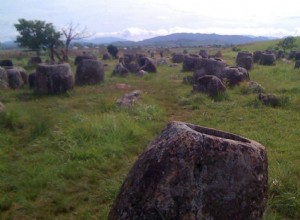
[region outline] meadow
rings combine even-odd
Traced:
[[[0,219],[106,219],[112,204],[124,179],[138,156],[146,147],[148,143],[156,137],[169,121],[177,120],[231,132],[259,142],[266,147],[269,161],[269,194],[264,219],[300,219],[300,152],[299,148],[300,118],[300,69],[294,69],[294,63],[278,60],[275,66],[262,66],[255,64],[250,73],[251,80],[259,83],[264,87],[266,92],[280,96],[284,101],[276,108],[264,105],[257,99],[257,95],[246,90],[244,84],[228,89],[225,95],[213,99],[202,93],[191,93],[192,86],[181,83],[184,76],[192,76],[193,72],[181,72],[182,65],[175,66],[159,65],[157,73],[141,77],[130,75],[126,77],[112,77],[111,73],[117,60],[100,61],[109,65],[105,69],[105,82],[96,85],[77,87],[65,94],[55,96],[37,95],[25,85],[24,89],[0,91],[0,100],[6,107],[6,112],[0,115]],[[141,100],[130,108],[121,108],[116,106],[116,99],[133,90],[140,90],[142,94]],[[234,65],[237,53],[228,48],[222,50],[226,63]],[[18,57],[13,60],[15,64],[25,67],[28,72],[33,72],[33,66],[27,66],[28,58]],[[242,50],[268,49],[269,43],[240,46]],[[121,82],[130,85],[125,89],[118,86]],[[199,51],[199,48],[188,49],[189,52]],[[74,74],[76,68],[71,61]]]

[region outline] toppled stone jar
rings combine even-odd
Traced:
[[[254,141],[229,133],[182,122],[170,122],[162,132],[145,150],[139,157],[125,180],[115,201],[110,211],[108,220],[119,219],[206,219],[261,219],[265,208],[268,185],[268,167],[267,156],[264,146]]]

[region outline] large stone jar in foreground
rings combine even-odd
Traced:
[[[34,91],[39,94],[58,94],[66,92],[68,90],[72,89],[74,83],[70,65],[67,63],[64,63],[60,64],[39,64],[36,69],[35,82],[34,87]]]
[[[268,182],[268,166],[265,148],[257,142],[225,132],[180,122],[171,122],[162,132],[146,149],[139,157],[123,184],[109,214],[109,219],[184,219],[188,220],[199,219],[220,219],[224,220],[241,219],[261,219],[265,208]]]

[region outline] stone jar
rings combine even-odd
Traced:
[[[254,141],[229,133],[191,124],[176,121],[168,124],[158,137],[151,143],[139,157],[125,180],[115,201],[110,211],[108,220],[121,219],[182,219],[186,220],[207,219],[220,219],[224,220],[241,219],[261,219],[265,208],[268,184],[268,170],[267,155],[264,146]]]
[[[36,71],[34,86],[34,89],[35,93],[40,94],[58,94],[63,93],[73,88],[73,74],[72,74],[70,65],[67,63],[64,63],[60,64],[38,64]]]

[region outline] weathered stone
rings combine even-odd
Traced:
[[[13,89],[17,89],[22,87],[24,83],[24,82],[20,73],[17,69],[8,69],[6,70],[8,79],[9,87]]]
[[[280,102],[279,98],[276,96],[272,94],[266,94],[260,93],[258,96],[258,98],[263,104],[272,106],[273,107],[279,106]]]
[[[255,63],[259,63],[260,60],[263,52],[261,51],[255,51],[253,55],[253,62]]]
[[[96,84],[100,82],[104,81],[104,68],[102,64],[99,61],[88,59],[84,60],[82,60],[77,66],[76,74],[75,79],[75,84],[78,85],[89,85]]]
[[[37,56],[33,57],[32,56],[28,62],[29,65],[36,65],[42,63],[42,61],[41,57]]]
[[[202,58],[194,56],[188,55],[184,56],[184,58],[182,67],[182,71],[192,71],[196,70],[196,66],[198,62],[199,63]]]
[[[56,94],[63,93],[73,88],[73,76],[72,74],[70,65],[67,63],[63,63],[61,64],[38,64],[36,71],[36,74],[34,91],[39,94]]]
[[[229,86],[233,86],[237,85],[242,82],[244,81],[248,81],[250,78],[248,72],[245,68],[239,67],[225,67],[222,73],[219,78],[221,78],[223,82],[227,81],[226,82]]]
[[[173,54],[172,57],[172,62],[175,63],[182,63],[184,59],[184,56],[186,55],[182,54]]]
[[[124,107],[129,107],[133,105],[136,101],[140,99],[141,92],[138,90],[136,90],[130,93],[125,94],[124,96],[116,101],[117,105],[121,107],[123,106]]]
[[[26,70],[24,68],[20,67],[14,67],[15,69],[19,71],[23,80],[24,84],[27,84],[28,80],[28,76]]]
[[[141,68],[140,67],[136,62],[129,62],[131,63],[127,63],[124,65],[125,67],[129,72],[134,73],[139,72],[137,71]]]
[[[253,60],[251,56],[246,56],[248,57],[242,57],[238,59],[237,58],[236,64],[237,62],[237,66],[242,67],[248,70],[251,70],[253,65]]]
[[[300,60],[300,52],[296,52],[295,55],[295,59],[296,61]]]
[[[245,51],[241,51],[243,52],[239,52],[237,56],[236,61],[237,66],[242,67],[248,70],[252,69],[253,61],[253,57],[252,53]]]
[[[13,67],[13,63],[12,60],[0,60],[0,66],[5,67]]]
[[[213,219],[262,219],[266,203],[268,184],[268,167],[267,156],[264,146],[254,141],[229,133],[182,122],[171,122],[154,141],[148,145],[144,152],[140,155],[124,182],[109,214],[108,220],[127,219],[176,219],[180,220]]]
[[[295,53],[296,55],[297,51],[290,51],[288,58],[289,60],[290,58],[290,60],[295,58]]]
[[[294,68],[297,69],[299,69],[300,67],[300,60],[297,60],[295,63],[295,64]]]
[[[226,87],[218,77],[211,75],[204,75],[206,76],[199,77],[196,82],[197,83],[193,85],[193,91],[198,92],[203,92],[208,94],[212,96],[219,94],[225,91],[226,91]]]
[[[28,77],[29,86],[32,90],[35,86],[36,74],[35,72],[34,72],[35,73],[31,73]]]
[[[208,59],[200,59],[195,65],[194,79],[195,81],[200,77],[207,75],[214,75],[222,79],[222,74],[224,70],[224,68],[228,65],[223,61],[218,59],[212,58]]]
[[[209,58],[209,55],[207,50],[202,49],[199,51],[199,55],[203,58]]]
[[[236,60],[237,59],[244,57],[250,57],[248,56],[253,57],[253,54],[251,52],[247,51],[242,51],[238,52]]]
[[[136,61],[136,56],[133,54],[129,53],[125,53],[123,56],[123,60],[124,64],[126,64]]]
[[[129,70],[125,67],[124,66],[122,63],[118,63],[115,67],[112,73],[113,76],[118,75],[123,76],[127,76],[129,72]]]
[[[253,81],[251,81],[247,83],[247,88],[250,92],[255,93],[260,93],[264,92],[265,89],[258,83]]]
[[[143,70],[151,73],[156,73],[157,71],[156,65],[155,64],[153,60],[149,58],[139,58],[138,61],[139,66],[140,66],[139,70]]]
[[[262,65],[275,65],[276,58],[275,54],[271,53],[262,53],[260,63]]]
[[[103,60],[110,60],[111,58],[110,54],[108,53],[104,53],[102,59]]]
[[[0,68],[0,89],[7,89],[9,87],[7,74],[5,69],[1,67]]]
[[[79,55],[81,56],[76,56],[75,60],[74,64],[75,62],[75,65],[78,65],[81,61],[86,59],[97,60],[97,57],[93,55]]]

